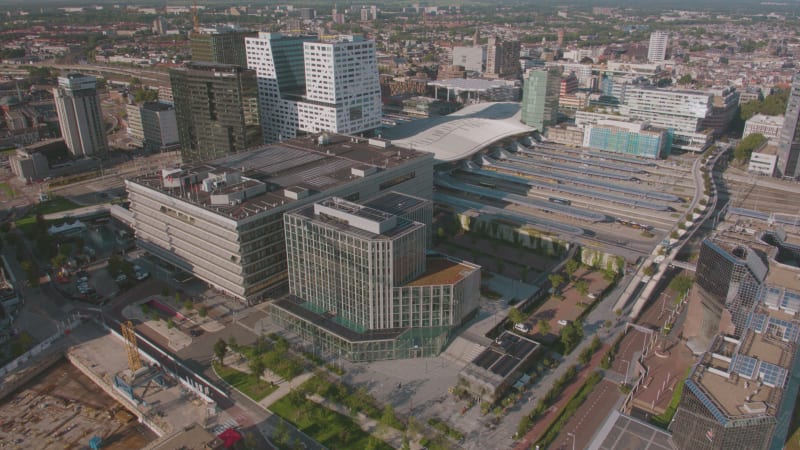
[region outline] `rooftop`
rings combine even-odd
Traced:
[[[776,415],[790,371],[794,362],[800,328],[800,321],[794,319],[794,315],[781,310],[769,308],[758,305],[748,320],[748,329],[741,340],[720,336],[715,339],[710,352],[705,354],[690,376],[691,383],[687,384],[697,396],[708,398],[717,411],[711,411],[721,423],[737,419]]]
[[[407,286],[441,285],[450,284],[454,284],[463,279],[476,270],[480,270],[476,266],[468,263],[455,261],[447,258],[433,257],[427,259],[427,270],[416,279],[408,283]]]
[[[504,102],[494,103],[489,102],[471,105],[446,116],[416,120],[383,130],[383,137],[391,140],[393,144],[404,148],[420,150],[433,153],[438,161],[454,161],[468,157],[485,148],[505,138],[523,135],[531,133],[534,129],[521,123],[520,118],[521,107],[519,103]]]
[[[238,220],[276,208],[315,194],[331,190],[351,182],[359,177],[352,172],[356,168],[367,166],[377,172],[402,165],[414,160],[431,157],[428,153],[386,145],[373,145],[384,141],[371,141],[339,135],[326,135],[328,144],[322,144],[313,136],[298,138],[244,152],[238,153],[204,163],[184,167],[179,171],[171,172],[166,176],[186,180],[189,184],[165,183],[166,178],[159,172],[136,177],[128,181],[163,193],[220,215]],[[212,203],[212,196],[253,188],[254,183],[265,186],[260,193],[249,195],[234,202],[219,204]],[[225,182],[207,184],[209,192],[199,188],[206,177],[236,173],[241,177],[227,176]]]
[[[432,86],[451,89],[457,92],[464,92],[468,91],[473,92],[485,92],[492,89],[519,86],[519,82],[504,80],[473,79],[457,78],[449,78],[451,79],[438,80],[427,83]]]
[[[487,348],[463,368],[460,375],[468,379],[478,380],[482,383],[487,383],[495,387],[499,386],[507,377],[515,372],[517,368],[524,364],[529,357],[539,349],[540,343],[507,331],[502,334]]]

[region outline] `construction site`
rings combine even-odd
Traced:
[[[15,382],[18,387],[0,399],[0,447],[19,449],[61,449],[66,448],[115,449],[145,448],[172,438],[197,424],[202,426],[213,425],[208,421],[215,417],[213,406],[185,386],[160,364],[139,349],[131,322],[123,323],[118,334],[93,321],[84,321],[66,336],[64,346],[54,351],[39,363],[22,371],[24,378]]]
[[[103,449],[121,449],[142,448],[156,439],[157,435],[139,423],[136,416],[113,398],[105,394],[86,376],[63,357],[46,371],[30,381],[0,403],[0,442],[4,442],[3,448],[48,449],[81,448],[91,447],[92,438],[99,437]]]

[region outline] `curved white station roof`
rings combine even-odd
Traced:
[[[498,141],[508,137],[529,133],[536,130],[520,122],[520,103],[501,102],[499,103],[482,103],[471,105],[447,116],[416,120],[383,130],[382,137],[391,140],[392,144],[406,148],[434,153],[437,161],[454,161],[468,157]]]

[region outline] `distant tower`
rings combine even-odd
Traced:
[[[561,82],[560,70],[554,68],[547,70],[529,70],[526,75],[523,86],[523,98],[521,106],[521,121],[543,133],[545,127],[556,124],[558,116],[558,105]]]
[[[562,48],[563,46],[565,32],[563,28],[557,31],[557,44],[558,48]]]
[[[651,33],[648,50],[648,61],[652,63],[659,63],[665,61],[669,37],[669,33],[662,31],[656,31]]]
[[[53,91],[61,132],[68,148],[73,155],[79,157],[84,157],[107,152],[108,148],[100,102],[96,88],[96,78],[78,73],[71,73],[64,77],[58,77],[58,86]]]
[[[800,176],[800,72],[794,75],[790,93],[787,104],[784,123],[779,136],[778,147],[778,165],[781,175],[787,177],[796,177]]]

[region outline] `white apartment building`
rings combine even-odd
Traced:
[[[778,148],[774,145],[765,144],[751,153],[751,156],[748,167],[748,172],[769,176],[775,176],[777,171],[778,155]]]
[[[468,71],[472,71],[482,73],[484,69],[484,65],[486,60],[486,46],[474,46],[470,47],[464,46],[455,46],[452,51],[452,64],[463,66]]]
[[[340,36],[334,41],[321,41],[315,36],[284,36],[278,33],[261,33],[257,37],[245,38],[248,68],[256,70],[257,75],[262,129],[265,142],[274,142],[295,137],[298,130],[312,133],[326,131],[344,134],[356,134],[377,128],[380,124],[382,112],[375,43],[356,36]]]
[[[669,33],[662,31],[656,31],[651,33],[648,50],[648,61],[652,63],[659,63],[665,61],[667,48],[669,39]]]
[[[771,141],[776,142],[780,134],[784,121],[784,116],[770,116],[761,114],[757,114],[746,121],[742,138],[755,133],[759,133]]]
[[[704,119],[710,114],[712,106],[712,94],[694,91],[676,90],[666,90],[651,88],[630,86],[626,91],[624,104],[619,108],[622,115],[631,119],[645,121],[656,127],[674,130],[673,146],[682,149],[692,151],[702,151],[710,144],[711,133],[702,129]]]

